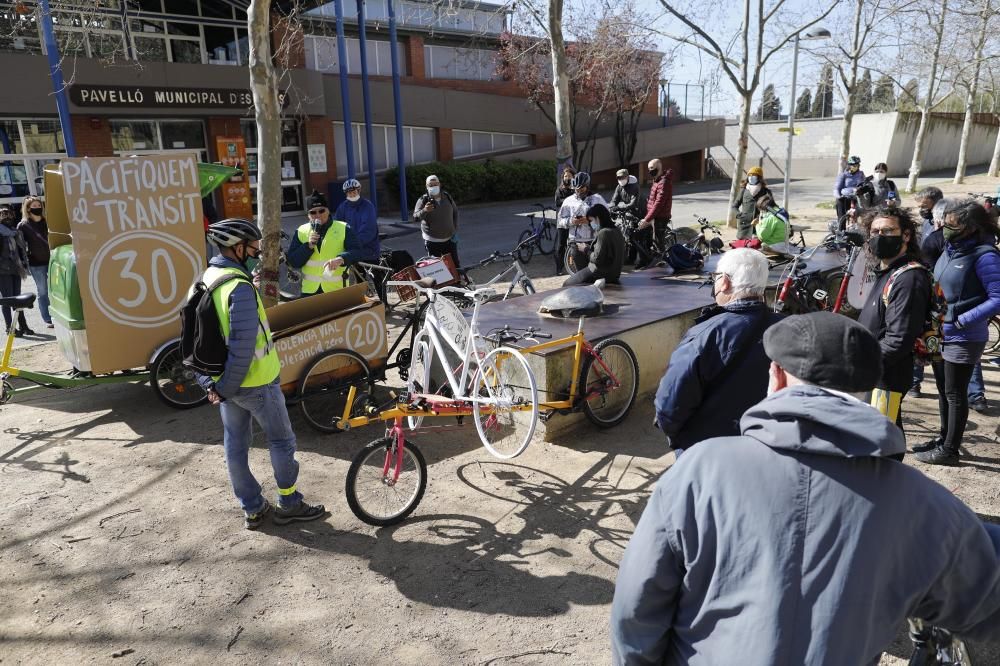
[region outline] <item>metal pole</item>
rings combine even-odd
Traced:
[[[661,110],[662,127],[667,127],[667,115],[669,110],[667,97],[665,87],[662,80],[659,87],[660,88]]]
[[[666,122],[664,126],[666,126],[666,123],[669,123],[670,112],[671,108],[670,87],[670,83],[668,80],[666,90],[667,97],[666,102]]]
[[[343,0],[335,0],[336,33],[337,37],[339,79],[342,101],[342,109],[344,128],[344,140],[347,163],[348,178],[355,178],[356,172],[356,165],[354,155],[353,126],[351,120],[349,87],[348,82],[348,67],[346,47],[343,24]]]
[[[359,32],[363,100],[365,123],[365,131],[370,197],[373,204],[378,210],[375,170],[375,161],[373,151],[373,138],[369,84],[367,60],[366,25],[366,15],[365,0],[357,0]]]
[[[76,151],[66,90],[61,67],[61,60],[52,25],[51,12],[48,0],[40,0],[43,35],[58,114],[63,135],[64,144],[69,157],[76,157]]]
[[[704,84],[701,84],[701,97],[700,116],[700,120],[703,121],[705,120],[705,88]]]
[[[799,50],[799,36],[797,33],[794,41],[793,62],[791,92],[791,102],[788,115],[787,128],[788,133],[787,146],[784,174],[783,205],[787,213],[789,204],[790,177],[790,173],[793,150],[794,127],[797,73],[797,65]],[[787,235],[787,225],[786,227],[786,237]]]
[[[689,118],[688,96],[689,84],[685,82],[684,87],[684,118]]]
[[[394,0],[388,0],[388,9],[390,44],[396,137],[397,153],[397,162],[399,177],[400,213],[402,222],[408,222],[409,216],[406,182],[406,161],[403,137],[399,67],[397,43],[396,20],[394,5]]]

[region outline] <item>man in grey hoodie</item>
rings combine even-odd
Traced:
[[[820,312],[790,317],[770,327],[764,335],[764,349],[771,360],[769,396],[746,412],[741,421],[742,435],[709,439],[689,451],[661,477],[621,561],[612,610],[611,635],[614,664],[875,664],[907,617],[914,617],[974,640],[1000,640],[1000,527],[985,524],[953,494],[915,469],[887,457],[905,451],[902,431],[873,408],[849,394],[871,390],[880,376],[880,345],[865,328],[843,316]]]

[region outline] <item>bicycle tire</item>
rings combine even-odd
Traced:
[[[165,404],[175,409],[182,410],[194,408],[206,404],[208,400],[207,392],[196,380],[197,373],[183,366],[179,340],[175,341],[162,349],[150,366],[150,385],[157,397]]]
[[[403,460],[404,468],[395,482],[390,481],[394,468],[391,463],[386,470],[386,456],[396,456],[394,436],[386,436],[368,443],[353,457],[345,482],[345,492],[350,509],[358,519],[367,524],[380,527],[398,524],[407,518],[418,506],[426,489],[427,477],[427,468],[425,460],[419,449],[409,441],[404,440]],[[374,503],[388,508],[390,499],[397,498],[402,500],[397,509],[392,511],[379,511],[363,498],[365,489],[371,489],[374,495],[380,495],[383,501]],[[411,492],[399,493],[398,488],[405,475]]]
[[[529,278],[525,277],[520,282],[520,286],[522,290],[525,295],[532,295],[536,293],[536,290],[533,284]]]
[[[984,350],[984,354],[995,354],[1000,353],[1000,317],[992,317],[988,323],[988,340],[986,349]]]
[[[537,240],[537,244],[540,254],[547,256],[551,255],[555,252],[556,244],[556,231],[553,224],[544,221]]]
[[[594,356],[587,355],[582,364],[579,390],[578,394],[583,401],[582,407],[585,415],[593,424],[601,428],[609,428],[617,425],[626,419],[636,400],[638,390],[639,368],[635,354],[628,344],[619,339],[606,339],[595,345],[594,350],[619,382],[620,386],[616,389],[602,393],[589,400],[584,399],[595,385],[605,385],[609,381],[604,370]],[[607,396],[613,396],[616,400],[609,401]]]
[[[351,386],[355,387],[355,403],[349,416],[356,416],[364,406],[364,400],[372,394],[374,383],[367,361],[359,354],[349,349],[334,349],[310,362],[302,376],[296,394],[300,410],[307,423],[316,430],[323,433],[340,433],[337,423],[342,419]]]
[[[525,264],[529,263],[533,255],[535,246],[537,240],[533,243],[526,243],[527,240],[533,237],[533,232],[530,230],[524,230],[519,237],[517,249],[517,256],[518,260]]]
[[[411,349],[410,362],[406,382],[407,394],[429,393],[431,379],[430,375],[434,356],[434,349],[426,332],[422,331],[415,336]],[[407,416],[407,426],[412,430],[420,427],[423,421],[423,416]]]
[[[564,257],[564,267],[567,274],[570,275],[575,274],[582,267],[578,267],[575,265],[573,248],[572,246],[572,242],[570,242],[567,247]]]
[[[529,445],[537,424],[538,412],[537,388],[534,376],[524,356],[517,350],[507,347],[498,347],[487,354],[480,363],[473,384],[473,407],[476,429],[485,448],[494,456],[501,459],[509,459],[520,455]],[[531,409],[523,409],[529,403]]]
[[[828,308],[832,310],[835,304],[840,287],[845,274],[842,270],[828,276],[826,282],[827,300]],[[846,294],[838,312],[853,319],[857,319],[860,315],[860,310],[851,305]]]

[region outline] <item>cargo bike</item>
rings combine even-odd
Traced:
[[[426,488],[427,470],[423,455],[406,433],[426,429],[425,419],[449,417],[462,421],[471,416],[484,447],[497,458],[508,459],[521,454],[531,441],[538,419],[547,420],[556,414],[581,412],[598,427],[610,427],[623,422],[634,404],[638,390],[638,366],[634,352],[621,340],[609,339],[592,346],[583,335],[584,318],[580,318],[576,334],[555,340],[536,328],[516,329],[504,327],[481,334],[478,325],[480,307],[496,294],[489,287],[468,291],[457,287],[437,287],[432,278],[415,281],[394,281],[392,287],[419,292],[423,299],[417,309],[423,313],[422,326],[410,337],[409,367],[404,370],[406,389],[386,402],[374,397],[388,363],[374,370],[352,350],[334,350],[326,357],[326,386],[312,385],[305,390],[325,393],[324,406],[337,410],[326,414],[320,426],[331,431],[344,431],[378,422],[386,423],[386,435],[367,444],[354,456],[344,485],[349,505],[359,520],[382,527],[403,521],[418,505]],[[540,400],[534,374],[525,355],[551,349],[572,350],[572,369],[569,384],[558,389],[551,397]],[[457,295],[474,303],[468,320],[449,296]],[[525,344],[519,349],[509,345]]]

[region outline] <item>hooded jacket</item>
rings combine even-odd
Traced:
[[[872,664],[892,641],[906,617],[918,617],[972,640],[996,639],[1000,625],[1000,527],[985,524],[953,494],[915,469],[885,457],[904,452],[903,432],[873,408],[849,396],[806,384],[778,391],[747,411],[741,421],[742,436],[711,439],[685,453],[660,479],[621,561],[612,610],[611,633],[614,664],[830,664]]]

